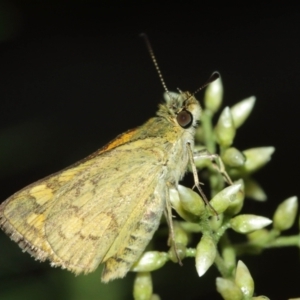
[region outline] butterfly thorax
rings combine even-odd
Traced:
[[[165,161],[163,162],[165,171],[163,176],[166,180],[176,184],[184,175],[188,162],[189,162],[188,151],[186,151],[187,143],[193,150],[194,144],[195,129],[200,116],[201,110],[200,105],[194,96],[187,92],[179,94],[171,93],[165,93],[165,103],[160,105],[156,117],[150,119],[143,125],[137,129],[131,139],[144,139],[151,138],[154,148],[159,148],[165,152]],[[191,119],[186,126],[181,126],[179,116],[187,114]]]

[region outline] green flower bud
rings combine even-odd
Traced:
[[[223,162],[228,166],[233,167],[239,167],[243,166],[246,160],[246,159],[243,153],[240,152],[240,151],[233,147],[226,149],[223,154],[222,157]]]
[[[243,167],[243,171],[247,173],[252,173],[260,168],[266,164],[271,158],[271,156],[275,150],[275,148],[273,147],[260,147],[258,148],[254,148],[243,151],[243,153],[246,157],[246,161]]]
[[[181,222],[180,221],[180,225],[183,229],[185,231],[189,233],[191,232],[192,233],[197,233],[201,232],[202,229],[200,225],[198,224],[187,222],[183,222],[185,221]]]
[[[236,255],[237,255],[234,249],[231,245],[222,245],[221,250],[221,254],[224,261],[227,269],[230,270],[234,270],[236,267]]]
[[[181,227],[179,222],[173,222],[173,226],[175,238],[175,243],[179,243],[185,246],[187,245],[189,241],[189,237],[186,231]]]
[[[241,300],[243,299],[243,295],[242,292],[238,286],[232,281],[228,279],[223,279],[225,278],[218,277],[216,280],[217,291],[221,294],[224,300]]]
[[[180,260],[184,259],[186,255],[186,245],[187,245],[189,241],[189,237],[187,233],[181,226],[179,222],[173,222],[173,226],[175,239],[175,246],[173,242],[172,245],[168,253],[169,255],[170,260],[174,262],[178,262],[178,255],[180,259]],[[185,222],[181,222],[187,224],[192,224]],[[176,252],[175,250],[176,247]]]
[[[298,200],[296,196],[287,199],[280,204],[277,208],[274,214],[273,219],[273,224],[274,228],[280,231],[286,230],[290,228],[293,224],[295,221],[297,213],[298,207]]]
[[[230,220],[230,224],[232,229],[239,233],[248,233],[265,227],[272,223],[272,220],[269,219],[265,217],[254,215],[249,214],[245,215],[239,215],[235,217]]]
[[[238,263],[235,276],[235,281],[236,285],[240,288],[243,294],[248,298],[252,296],[254,292],[254,282],[252,277],[246,265],[240,260],[239,259]]]
[[[222,103],[223,95],[223,87],[222,83],[221,78],[219,78],[213,82],[209,84],[205,91],[204,100],[205,108],[209,110],[214,113],[214,112],[218,111],[219,108]]]
[[[250,114],[251,113],[255,103],[256,99],[254,96],[252,96],[250,97],[245,99],[239,102],[233,106],[231,108],[231,112],[235,127],[236,128],[238,128],[243,124]]]
[[[223,225],[224,215],[222,214],[217,215],[219,216],[214,215],[213,214],[209,220],[211,230],[216,231]]]
[[[227,209],[231,202],[234,202],[237,197],[237,194],[241,188],[241,184],[234,184],[232,185],[227,187],[213,197],[213,198],[210,202],[211,206],[215,209],[218,214],[222,213]]]
[[[196,269],[200,278],[205,273],[209,268],[214,262],[217,252],[216,246],[211,236],[207,235],[203,235],[200,241],[197,246],[196,251]]]
[[[168,254],[164,252],[154,251],[147,251],[140,257],[138,261],[134,263],[131,269],[131,271],[138,272],[150,272],[158,269],[162,267],[168,260]]]
[[[257,230],[248,234],[247,233],[247,237],[249,241],[254,241],[258,242],[256,241],[267,240],[269,237],[269,231],[265,229],[259,229],[261,230]]]
[[[175,245],[172,245],[169,250],[168,252],[169,258],[172,261],[176,263],[178,262],[178,256],[180,260],[183,260],[186,256],[187,249],[186,246],[180,243],[175,243]]]
[[[169,191],[170,201],[172,205],[172,206],[181,217],[185,220],[189,222],[198,222],[200,218],[190,213],[183,209],[179,194],[178,190],[174,188],[170,188]]]
[[[182,208],[188,212],[189,212],[196,216],[201,216],[205,211],[205,206],[204,202],[200,196],[200,195],[195,192],[189,188],[187,188],[181,185],[178,185],[178,190],[181,204]]]
[[[225,147],[229,147],[232,143],[236,133],[236,129],[235,129],[233,121],[229,107],[226,107],[222,112],[215,128],[215,132],[217,141],[221,146]]]
[[[151,274],[148,272],[140,272],[138,273],[137,273],[135,278],[133,288],[133,292],[134,300],[150,300],[152,295],[153,290],[152,285],[152,281]]]
[[[263,296],[252,297],[251,300],[269,300],[271,299],[267,297],[262,295]],[[290,300],[292,300],[291,298]],[[297,300],[296,298],[295,300]]]
[[[225,210],[226,215],[233,216],[231,215],[235,215],[240,212],[243,206],[244,202],[245,195],[244,190],[244,183],[242,179],[235,181],[234,184],[235,185],[241,184],[239,185],[241,186],[240,188],[235,197],[236,198],[231,198],[230,204],[229,205],[226,211]]]
[[[262,188],[256,181],[249,177],[245,179],[245,193],[246,197],[248,197],[258,201],[262,201],[262,202],[267,200],[267,196]]]

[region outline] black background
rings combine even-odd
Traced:
[[[156,6],[151,2],[144,2],[137,5],[124,1],[112,2],[75,1],[71,2],[57,1],[7,1],[0,2],[0,107],[0,157],[1,199],[5,199],[24,186],[53,172],[57,171],[89,154],[119,134],[144,122],[155,113],[157,105],[162,99],[163,90],[143,41],[139,36],[142,31],[148,34],[168,88],[195,91],[216,69],[221,73],[224,86],[224,105],[231,105],[254,94],[257,98],[255,109],[246,124],[238,130],[235,146],[242,150],[252,147],[265,146],[276,146],[276,151],[271,162],[255,176],[268,194],[268,201],[264,203],[248,202],[246,212],[260,214],[271,218],[276,207],[285,198],[299,194],[299,129],[298,120],[299,110],[300,14],[294,6],[259,5],[251,7],[221,6],[215,2],[198,5],[188,4],[163,4]],[[99,270],[93,275],[75,277],[71,274],[36,262],[21,251],[1,233],[0,240],[0,299],[54,299],[130,299],[133,274],[124,281],[119,280],[102,288]],[[243,257],[255,281],[257,294],[263,294],[273,299],[282,299],[299,296],[299,251],[295,249],[266,250],[260,257]],[[204,278],[198,279],[191,258],[182,269],[170,263],[164,269],[154,273],[154,290],[165,299],[220,299],[215,290],[215,277],[219,275],[213,267]]]

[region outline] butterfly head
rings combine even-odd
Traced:
[[[160,105],[157,115],[166,117],[171,120],[184,129],[196,127],[201,115],[201,108],[199,103],[195,97],[191,93],[187,92],[173,93],[175,92],[168,92],[164,93],[165,104]]]

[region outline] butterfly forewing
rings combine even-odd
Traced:
[[[165,183],[158,184],[163,171],[162,165],[165,160],[166,153],[154,144],[152,139],[137,140],[113,149],[75,166],[41,180],[17,193],[2,204],[1,213],[1,223],[4,230],[26,250],[40,260],[50,259],[53,265],[61,266],[77,273],[88,273],[92,271],[102,262],[107,261],[105,276],[106,280],[124,276],[128,271],[133,262],[137,260],[151,238],[158,225],[163,209],[165,200],[162,196],[166,187]]]

